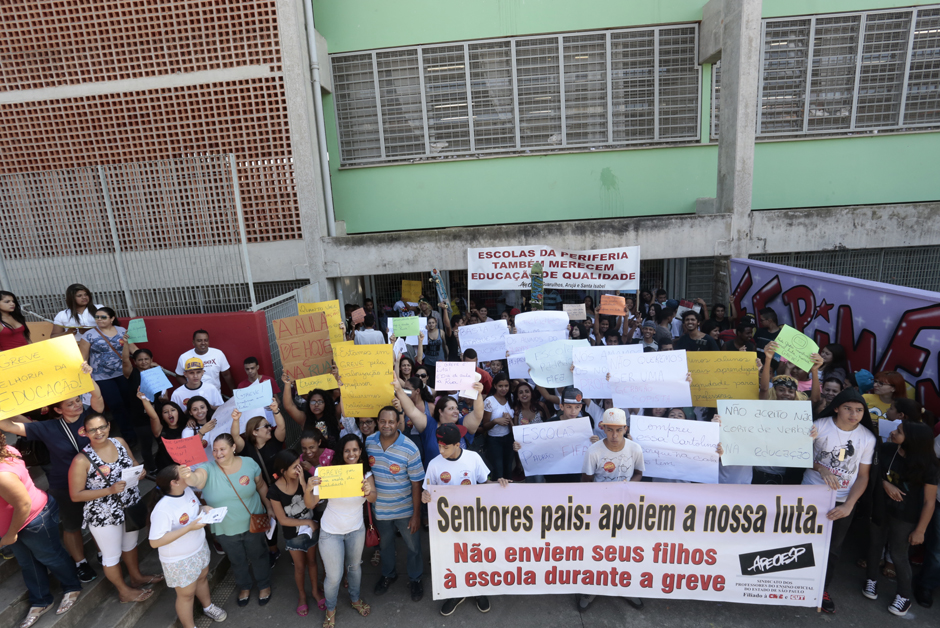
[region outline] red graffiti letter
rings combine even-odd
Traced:
[[[805,286],[800,285],[792,288],[783,293],[782,297],[783,303],[790,308],[794,328],[801,332],[812,320],[815,314],[816,308],[815,296],[812,290]]]
[[[925,329],[940,329],[940,305],[905,311],[880,361],[879,370],[896,370],[900,367],[915,376],[920,376],[923,371],[929,352],[915,345],[914,342],[918,334]]]
[[[876,346],[876,337],[868,330],[863,328],[856,343],[851,306],[843,305],[838,308],[838,313],[836,333],[836,342],[845,348],[851,371],[857,371],[863,369],[872,370],[874,365]]]

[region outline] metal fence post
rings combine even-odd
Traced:
[[[250,300],[252,309],[256,306],[256,297],[251,273],[245,224],[243,214],[243,210],[237,173],[236,163],[234,154],[229,154],[228,157],[231,171],[234,199],[236,208],[241,245],[247,284],[248,284]]]
[[[125,298],[128,313],[130,317],[136,316],[136,313],[128,282],[121,248],[108,186],[104,166],[99,164],[98,172],[108,218],[114,249],[115,261],[119,279]]]

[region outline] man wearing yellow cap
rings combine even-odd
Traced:
[[[211,383],[202,381],[205,372],[203,361],[197,357],[191,357],[184,363],[184,375],[186,383],[174,391],[170,399],[185,410],[188,402],[192,398],[198,396],[205,398],[213,409],[223,404],[223,400],[219,389]]]

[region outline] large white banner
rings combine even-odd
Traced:
[[[520,444],[519,457],[527,476],[581,473],[585,454],[591,444],[590,439],[593,434],[590,419],[583,417],[567,420],[516,426],[512,428],[514,440]]]
[[[832,525],[825,515],[834,505],[835,493],[824,486],[708,485],[593,482],[574,484],[510,484],[506,489],[495,484],[472,486],[432,486],[429,508],[433,596],[435,600],[465,596],[576,593],[645,598],[684,599],[812,607],[820,605]]]
[[[537,261],[543,264],[544,289],[620,290],[635,291],[639,290],[640,246],[582,251],[574,251],[540,245],[476,248],[468,248],[468,290],[522,290],[531,288],[529,273],[532,264]]]

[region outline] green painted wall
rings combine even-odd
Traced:
[[[348,234],[427,228],[687,213],[694,212],[696,198],[716,195],[717,145],[708,145],[507,157],[348,169],[340,171],[332,98],[327,96],[324,101],[336,218],[345,221]],[[584,0],[579,3],[557,0],[478,0],[462,3],[433,0],[343,0],[314,0],[318,30],[326,37],[331,52],[487,37],[700,20],[703,0]],[[928,201],[940,200],[940,179],[932,166],[940,149],[940,132],[759,143],[756,148],[753,207],[763,209]],[[764,17],[908,6],[929,3],[857,0],[764,0]]]

